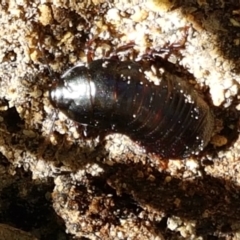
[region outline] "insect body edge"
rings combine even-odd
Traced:
[[[100,59],[90,63],[88,68],[84,66],[77,66],[71,69],[62,76],[63,83],[58,86],[53,88],[50,92],[50,100],[54,107],[58,108],[62,111],[70,118],[78,123],[90,125],[109,132],[118,132],[126,135],[139,144],[145,147],[147,151],[155,153],[165,158],[178,158],[185,157],[191,154],[198,154],[206,146],[210,139],[213,130],[214,120],[212,113],[208,105],[195,90],[180,78],[172,74],[166,72],[161,77],[160,85],[156,85],[148,81],[144,72],[145,70],[140,63],[131,61],[120,61],[112,59]]]

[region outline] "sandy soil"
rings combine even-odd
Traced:
[[[168,1],[126,1],[122,0],[110,1],[93,0],[79,1],[17,1],[1,1],[0,12],[1,16],[0,49],[0,173],[0,221],[5,224],[1,231],[10,231],[12,226],[19,229],[19,239],[25,239],[27,232],[39,239],[240,239],[240,140],[239,136],[240,102],[239,88],[240,80],[240,10],[238,1],[179,1],[172,3]],[[61,113],[55,111],[48,100],[48,91],[54,80],[70,67],[79,63],[87,63],[89,56],[96,60],[116,53],[120,58],[136,60],[151,50],[168,49],[172,51],[164,61],[170,62],[177,72],[183,73],[189,83],[200,92],[212,109],[215,119],[215,129],[211,141],[205,150],[198,156],[185,159],[160,159],[146,154],[126,136],[117,134],[108,136],[104,141],[97,137],[83,138],[82,127],[77,125]],[[133,43],[133,47],[118,51],[121,46],[128,46]]]

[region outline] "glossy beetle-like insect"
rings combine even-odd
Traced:
[[[88,67],[82,66],[76,66],[67,71],[62,77],[62,83],[50,90],[50,100],[54,107],[58,108],[71,119],[81,124],[89,125],[110,132],[117,132],[129,136],[132,140],[145,147],[147,151],[157,154],[164,158],[180,158],[199,153],[206,146],[210,139],[213,130],[214,122],[213,116],[208,105],[196,91],[187,83],[180,78],[167,72],[162,74],[159,85],[149,82],[145,74],[145,69],[139,62],[127,61],[121,61],[113,59],[99,59],[91,62]]]

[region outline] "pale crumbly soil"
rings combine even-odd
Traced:
[[[31,233],[39,239],[104,239],[240,239],[240,158],[239,117],[240,105],[239,101],[240,67],[240,10],[238,1],[181,1],[172,3],[168,1],[126,1],[122,0],[110,1],[92,0],[79,2],[75,1],[19,1],[1,1],[0,12],[1,16],[0,59],[0,108],[1,196],[0,201],[1,211],[0,222]],[[200,91],[213,110],[216,123],[215,130],[211,142],[202,155],[182,160],[163,160],[147,155],[126,137],[117,134],[108,136],[106,140],[91,138],[87,140],[82,137],[82,128],[66,118],[63,114],[58,113],[51,132],[54,108],[49,103],[47,91],[54,78],[75,64],[88,62],[87,56],[96,59],[116,54],[122,59],[138,59],[150,49],[170,48],[173,52],[167,61],[171,61],[176,71],[186,73],[189,82]],[[127,46],[131,43],[135,43],[123,51],[117,52],[118,47]],[[46,63],[54,74],[50,73]]]

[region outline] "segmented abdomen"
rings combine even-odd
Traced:
[[[137,62],[127,61],[121,61],[110,59],[100,59],[92,62],[88,68],[84,67],[75,67],[69,70],[63,77],[64,84],[52,89],[50,95],[50,99],[54,106],[59,108],[68,116],[72,119],[82,124],[88,124],[110,132],[118,132],[126,135],[141,145],[145,147],[147,151],[155,153],[165,158],[174,158],[185,157],[191,154],[196,154],[204,148],[209,141],[213,130],[214,120],[210,109],[208,105],[193,88],[177,76],[165,72],[160,78],[160,84],[156,85],[148,81],[145,72],[146,68]]]

